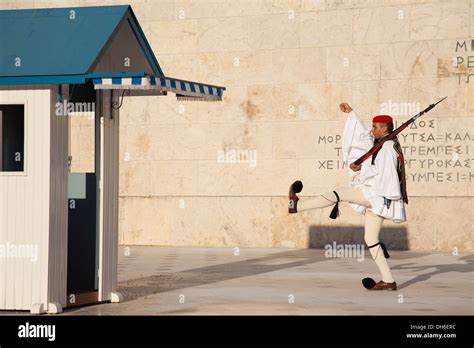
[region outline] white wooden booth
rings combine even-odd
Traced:
[[[28,310],[34,313],[59,313],[65,307],[108,301],[118,302],[122,299],[117,290],[118,216],[119,158],[119,111],[124,95],[164,95],[171,91],[184,100],[220,100],[226,88],[170,78],[164,75],[148,42],[130,6],[106,6],[101,7],[67,8],[0,11],[0,195],[0,310]],[[89,173],[70,173],[70,123],[74,114],[57,108],[66,102],[95,105],[93,111],[87,111],[94,124],[94,171]]]

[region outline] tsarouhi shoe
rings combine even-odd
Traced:
[[[383,281],[379,281],[377,284],[368,290],[397,290],[397,286],[396,282],[388,283],[387,283]]]
[[[289,197],[288,208],[289,214],[292,214],[297,213],[297,204],[299,199],[296,194],[297,193],[301,192],[303,188],[303,185],[301,181],[296,181],[290,186],[289,193]]]

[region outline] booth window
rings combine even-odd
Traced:
[[[24,152],[25,124],[24,105],[0,105],[0,172],[24,172]]]

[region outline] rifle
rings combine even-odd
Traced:
[[[359,165],[373,155],[376,151],[382,147],[384,142],[392,139],[403,130],[406,128],[417,119],[432,109],[438,104],[448,97],[444,97],[444,98],[435,103],[428,106],[428,107],[411,118],[396,129],[394,130],[380,142],[372,147],[368,152],[359,158],[354,162],[355,165]]]

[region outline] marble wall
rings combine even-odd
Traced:
[[[446,100],[399,137],[406,156],[409,203],[407,207],[409,222],[399,225],[386,221],[384,226],[392,245],[409,250],[473,251],[474,199],[474,177],[471,167],[474,163],[474,82],[468,80],[474,68],[474,0],[186,0],[70,1],[28,0],[21,2],[0,0],[0,8],[104,5],[131,3],[164,71],[168,76],[226,86],[224,102],[218,103],[177,102],[174,96],[125,99],[121,112],[120,149],[120,243],[127,244],[236,247],[307,247],[329,230],[335,237],[352,236],[357,244],[363,241],[350,231],[363,229],[364,218],[343,204],[339,220],[328,219],[330,208],[289,217],[286,206],[288,187],[293,180],[300,179],[305,183],[304,195],[313,196],[350,183],[347,170],[342,168],[341,135],[346,116],[337,108],[340,101],[347,101],[369,124],[374,114],[389,113],[401,124],[418,110],[445,96]],[[91,151],[87,120],[73,122],[72,148],[77,150],[76,170],[86,170]]]

